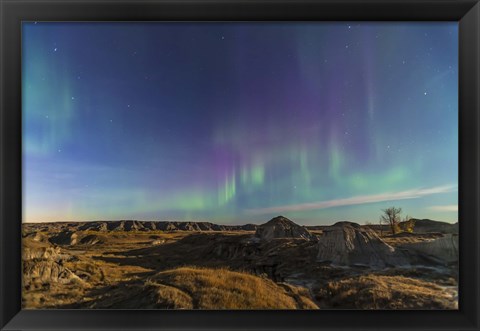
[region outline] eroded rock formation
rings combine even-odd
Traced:
[[[316,236],[311,233],[305,228],[282,216],[279,216],[274,218],[268,222],[258,227],[254,236],[263,240],[269,240],[283,238],[293,238],[309,240],[316,240]]]
[[[448,263],[457,262],[459,258],[459,248],[458,235],[454,234],[446,234],[445,236],[432,240],[421,242],[413,243],[409,243],[402,245],[402,248],[406,249],[417,254],[423,255],[424,257],[431,258],[434,260]]]
[[[364,266],[374,268],[382,268],[390,266],[409,265],[407,259],[403,254],[384,242],[372,229],[364,228],[355,223],[345,222],[339,222],[327,229],[325,229],[323,234],[319,236],[317,262],[329,262],[334,265],[345,266]]]

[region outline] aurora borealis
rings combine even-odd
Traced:
[[[458,23],[373,23],[366,22],[290,23],[64,23],[26,22],[22,29],[23,43],[22,47],[24,222],[123,219],[160,220],[207,220],[218,223],[262,223],[277,215],[283,215],[301,224],[328,224],[340,220],[377,222],[381,209],[395,204],[413,217],[457,222],[458,124]]]

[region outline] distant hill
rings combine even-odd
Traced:
[[[118,221],[103,221],[81,222],[66,222],[44,223],[27,223],[23,225],[28,228],[33,228],[41,230],[76,231],[96,231],[100,232],[119,231],[149,231],[153,230],[170,231],[255,231],[258,226],[253,224],[237,225],[221,225],[208,222],[204,222],[156,221],[121,220],[120,220]]]
[[[454,234],[458,234],[458,222],[453,224],[445,222],[432,220],[428,219],[419,219],[411,218],[415,221],[415,225],[413,231],[415,233],[431,233]],[[368,227],[378,232],[384,231],[389,232],[391,227],[388,225],[370,224],[372,225],[363,225],[363,227]],[[399,223],[402,224],[403,222]]]
[[[438,221],[427,219],[411,219],[415,221],[414,232],[417,233],[430,233],[434,232],[447,234],[448,233],[458,233],[458,222],[454,224]]]

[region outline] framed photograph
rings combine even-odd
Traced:
[[[99,329],[156,330],[235,329],[250,330],[357,329],[480,330],[479,303],[479,88],[480,6],[477,1],[338,1],[113,1],[23,1],[1,0],[1,189],[0,326],[2,330]]]

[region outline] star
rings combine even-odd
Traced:
[[[424,93],[425,97],[427,94],[426,90]]]
[[[221,39],[224,40],[226,38],[223,36],[221,36]]]
[[[71,100],[75,100],[75,99],[72,95]]]
[[[56,46],[54,49],[54,52],[58,51],[57,50]]]

